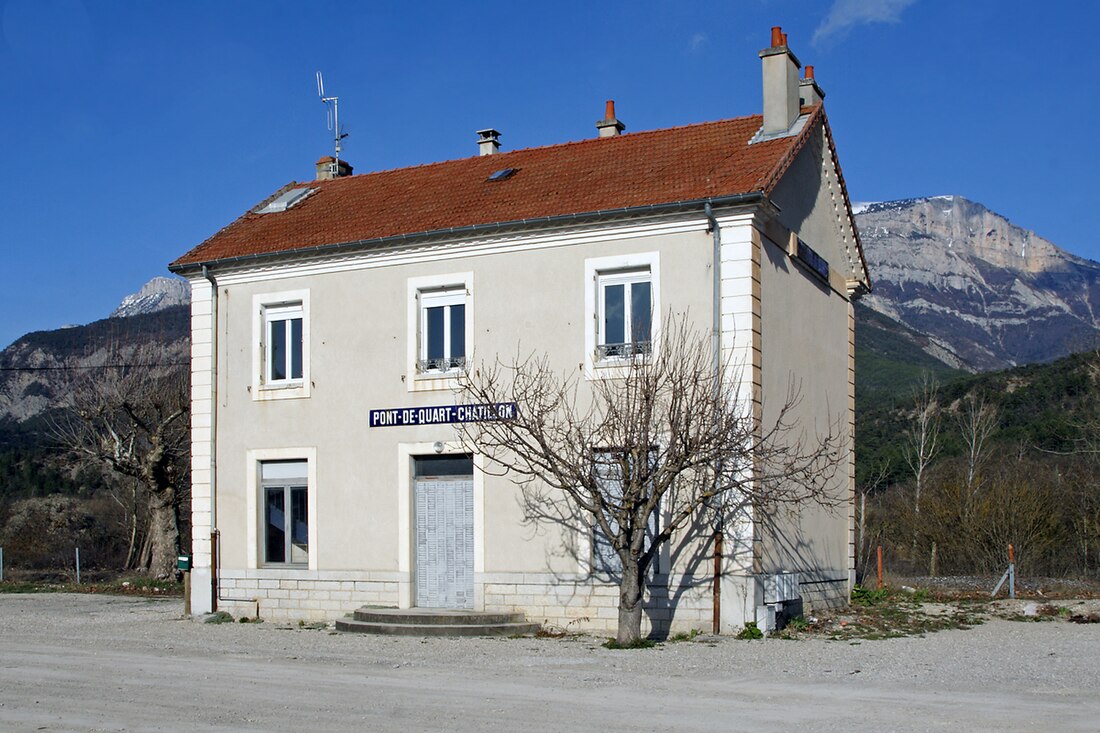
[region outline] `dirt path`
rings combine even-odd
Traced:
[[[946,631],[925,637],[861,642],[696,640],[637,651],[606,651],[592,638],[564,640],[518,639],[419,640],[340,635],[331,632],[236,624],[204,625],[178,619],[180,601],[48,594],[0,596],[0,731],[520,731],[756,731],[770,729],[810,731],[1095,731],[1100,729],[1100,625],[991,621],[970,631]]]

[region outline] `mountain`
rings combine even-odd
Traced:
[[[873,311],[900,323],[927,340],[922,350],[949,366],[974,371],[1001,369],[1015,365],[1050,361],[1100,344],[1100,263],[1072,255],[1034,233],[1017,226],[978,203],[956,196],[937,196],[856,206],[856,218],[875,289],[861,301]]]
[[[6,499],[61,493],[87,492],[100,484],[98,474],[69,470],[56,463],[57,449],[51,436],[50,411],[63,405],[72,391],[103,374],[105,369],[145,368],[150,364],[172,368],[186,368],[189,359],[190,315],[186,282],[172,278],[154,278],[137,293],[126,297],[111,317],[85,325],[28,333],[0,352],[0,507]]]
[[[109,318],[127,317],[154,312],[176,306],[189,304],[190,300],[190,290],[187,282],[181,279],[157,276],[150,280],[136,293],[126,296],[115,310],[110,314]]]
[[[28,333],[0,352],[0,421],[18,423],[36,417],[54,406],[77,381],[103,368],[113,368],[134,360],[179,363],[187,362],[189,345],[189,290],[186,282],[177,278],[154,277],[136,293],[126,296],[110,317],[85,325]]]

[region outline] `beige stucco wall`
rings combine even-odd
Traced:
[[[585,360],[585,289],[596,287],[585,276],[585,260],[644,252],[659,255],[660,310],[688,311],[710,328],[712,241],[702,216],[695,216],[685,233],[633,237],[468,256],[449,249],[444,259],[285,277],[274,271],[258,282],[242,271],[220,280],[218,309],[217,522],[224,596],[221,606],[250,614],[252,606],[243,600],[260,596],[262,615],[335,617],[367,602],[393,605],[413,603],[410,534],[402,525],[409,516],[409,453],[432,453],[432,443],[456,441],[455,429],[449,425],[370,428],[368,418],[371,409],[454,404],[451,390],[410,391],[407,364],[409,279],[468,272],[473,282],[467,312],[473,333],[468,349],[475,361],[535,352],[551,353],[556,368],[575,371]],[[585,615],[593,627],[614,625],[616,589],[592,584],[568,549],[578,544],[571,530],[525,522],[517,487],[501,476],[478,475],[475,496],[480,557],[476,571],[480,608],[521,607],[533,618],[559,622]],[[309,452],[315,457],[315,513],[309,520],[316,532],[315,564],[309,568],[265,568],[255,561],[259,518],[255,477],[248,472],[257,455],[286,457]],[[309,396],[298,399],[254,399],[255,302],[266,294],[308,290]],[[681,600],[686,627],[704,627],[709,613],[709,586],[690,589]],[[654,622],[672,612],[655,610]]]
[[[797,391],[799,403],[793,413],[800,428],[789,435],[793,440],[803,435],[810,441],[829,432],[845,440],[828,492],[839,504],[833,508],[810,504],[760,518],[759,562],[762,572],[795,571],[801,574],[803,597],[810,603],[835,604],[846,600],[850,578],[851,481],[854,467],[850,348],[849,293],[840,285],[853,278],[852,260],[854,243],[836,173],[821,130],[800,153],[772,198],[779,206],[778,221],[828,261],[832,277],[826,283],[787,254],[787,242],[762,237],[761,268],[761,364],[764,426],[774,425],[790,385]]]

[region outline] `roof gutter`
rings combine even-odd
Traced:
[[[693,200],[543,217],[457,227],[347,242],[326,244],[267,253],[250,254],[211,260],[169,265],[168,270],[181,275],[202,271],[211,266],[223,266],[263,261],[286,256],[320,255],[406,242],[414,242],[437,237],[506,231],[527,226],[558,224],[583,221],[600,217],[623,217],[644,214],[656,214],[703,209],[710,207],[754,204],[766,200],[762,191]]]

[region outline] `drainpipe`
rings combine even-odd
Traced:
[[[721,323],[721,232],[711,205],[708,201],[704,206],[704,212],[708,222],[708,232],[712,233],[713,247],[712,286],[713,291],[712,322],[712,336],[713,364],[716,375],[721,366],[721,342],[720,337]]]
[[[712,233],[713,245],[712,286],[713,291],[712,328],[713,365],[716,378],[716,391],[720,386],[721,354],[721,232],[711,204],[711,202],[704,203],[704,213],[708,221],[708,231]],[[720,513],[716,520],[714,535],[714,566],[712,584],[712,632],[717,635],[721,630],[721,598],[720,587],[722,564],[723,517]]]
[[[211,613],[218,610],[219,585],[218,576],[218,553],[219,533],[217,527],[216,502],[217,415],[218,399],[217,391],[218,381],[218,309],[219,295],[217,282],[205,263],[202,267],[202,275],[212,286],[212,298],[211,302],[212,314],[211,345],[212,375],[211,430],[210,497],[211,527],[210,539],[211,545]]]

